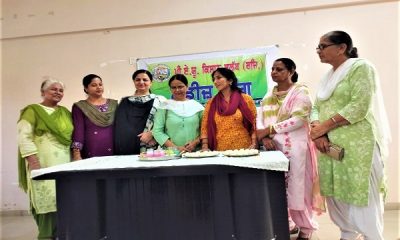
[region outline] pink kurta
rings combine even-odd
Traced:
[[[282,151],[290,161],[289,170],[287,174],[287,186],[288,208],[294,210],[305,210],[309,208],[306,204],[312,203],[312,192],[313,180],[316,176],[316,161],[315,148],[309,135],[309,124],[308,119],[312,104],[308,89],[306,86],[296,84],[291,87],[286,96],[278,97],[273,93],[269,93],[262,101],[257,120],[257,129],[263,129],[268,128],[272,125],[277,133],[270,136],[273,140],[278,150]]]

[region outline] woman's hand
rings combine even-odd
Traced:
[[[276,150],[276,147],[274,141],[270,138],[263,138],[262,141],[263,145],[265,148],[265,149],[269,151]]]
[[[320,152],[325,153],[328,151],[329,151],[329,147],[330,145],[328,137],[325,135],[323,136],[322,136],[313,140],[313,141],[315,144],[317,148]]]
[[[324,135],[330,130],[326,125],[327,124],[321,124],[318,122],[314,122],[311,124],[311,128],[310,135],[313,140],[318,138]]]
[[[256,131],[257,137],[257,138],[260,142],[262,139],[270,134],[270,132],[268,128],[264,129],[259,129]]]
[[[36,154],[32,154],[34,155],[31,155],[27,157],[26,158],[27,162],[28,160],[28,166],[31,171],[36,169],[40,169],[41,167],[40,162]]]
[[[151,145],[150,142],[151,140],[155,140],[153,138],[152,132],[150,131],[146,131],[142,133],[137,136],[139,137],[141,142],[148,144],[146,145]]]
[[[198,140],[195,140],[191,141],[185,144],[184,146],[187,151],[190,152],[194,151],[196,149],[196,145],[197,146],[199,141]]]
[[[257,143],[253,143],[247,148],[250,149],[258,149],[258,144]]]
[[[77,148],[73,148],[72,151],[72,159],[73,161],[82,160],[81,154],[79,149]]]
[[[153,138],[146,144],[149,146],[155,146],[157,143],[155,139]]]
[[[186,146],[177,146],[176,148],[178,149],[180,153],[189,152],[187,148],[184,147]]]

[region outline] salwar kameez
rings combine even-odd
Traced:
[[[257,119],[257,129],[273,128],[276,133],[269,136],[273,141],[277,149],[285,154],[289,161],[289,170],[286,175],[287,187],[287,193],[289,220],[289,225],[297,225],[302,233],[309,235],[319,227],[313,218],[313,185],[317,178],[316,159],[316,151],[309,135],[309,124],[308,117],[311,110],[312,104],[308,89],[306,86],[295,84],[286,92],[278,92],[276,87],[268,94],[262,100]]]
[[[19,163],[19,182],[21,187],[28,193],[31,205],[31,209],[37,223],[39,230],[39,239],[51,238],[55,237],[55,221],[54,214],[57,210],[56,205],[56,192],[54,180],[32,180],[30,174],[28,164],[25,158],[35,154],[39,160],[42,168],[49,167],[65,163],[70,162],[70,150],[71,136],[73,128],[71,114],[66,108],[59,106],[55,109],[38,104],[33,104],[23,109],[17,125],[18,129]]]

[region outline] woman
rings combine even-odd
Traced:
[[[252,98],[248,95],[243,93],[238,87],[238,80],[232,70],[225,68],[218,68],[211,75],[215,86],[218,91],[217,95],[208,101],[204,112],[204,116],[202,120],[201,132],[202,150],[216,150],[220,151],[247,148],[257,148],[257,141],[255,128],[256,116],[256,108]]]
[[[181,152],[191,152],[197,149],[200,143],[200,126],[202,115],[204,108],[202,105],[194,100],[190,100],[185,97],[188,89],[188,80],[183,74],[176,74],[170,78],[168,83],[171,90],[173,99],[165,102],[156,113],[154,123],[153,134],[155,139],[161,146],[170,147],[176,147]]]
[[[89,74],[83,78],[84,91],[87,95],[87,99],[74,103],[72,107],[72,113],[74,128],[72,139],[72,144],[73,160],[78,160],[98,156],[106,156],[113,155],[113,124],[115,111],[118,103],[113,99],[108,99],[103,97],[104,89],[102,79],[98,76],[94,74]]]
[[[382,157],[387,151],[387,143],[390,138],[387,119],[385,114],[376,71],[372,64],[365,60],[358,58],[357,50],[353,45],[351,37],[344,31],[332,31],[322,36],[317,48],[317,52],[322,63],[330,64],[332,68],[323,78],[320,85],[312,115],[312,126],[311,135],[321,153],[327,153],[331,143],[338,145],[344,149],[344,157],[340,162],[325,154],[321,154],[319,160],[320,183],[322,195],[326,196],[327,204],[331,219],[341,229],[341,239],[355,239],[361,235],[365,239],[382,240],[383,224],[382,219],[383,211],[380,193],[383,182],[383,170]]]
[[[20,118],[17,125],[18,129],[18,151],[19,159],[18,163],[19,177],[19,185],[24,191],[28,193],[30,200],[30,208],[39,230],[38,239],[56,239],[56,199],[55,184],[54,180],[31,180],[30,175],[31,170],[44,168],[70,162],[70,152],[71,136],[73,129],[71,114],[66,108],[58,105],[64,95],[64,84],[56,80],[48,79],[43,82],[41,86],[41,94],[44,100],[39,104],[31,104],[24,108],[21,112]]]
[[[297,239],[311,239],[312,232],[316,230],[317,225],[313,218],[313,183],[316,178],[316,161],[315,148],[309,135],[309,115],[311,110],[312,104],[308,88],[301,84],[297,84],[298,76],[295,63],[290,58],[281,58],[274,61],[271,74],[272,80],[278,84],[267,94],[261,102],[260,111],[257,118],[258,138],[262,143],[266,150],[278,150],[284,153],[289,160],[290,164],[289,170],[286,176],[289,219],[289,226],[292,232],[298,226],[300,231]]]
[[[156,142],[153,137],[152,132],[154,116],[161,102],[166,100],[164,97],[149,93],[152,81],[152,74],[146,70],[136,70],[132,77],[136,89],[134,95],[122,98],[116,112],[115,119],[114,146],[115,154],[122,155],[139,154],[141,148],[153,148],[156,146]]]

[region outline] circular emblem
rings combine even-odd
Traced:
[[[158,64],[153,70],[153,76],[154,80],[158,82],[162,82],[170,77],[170,70],[168,66],[163,64]]]

